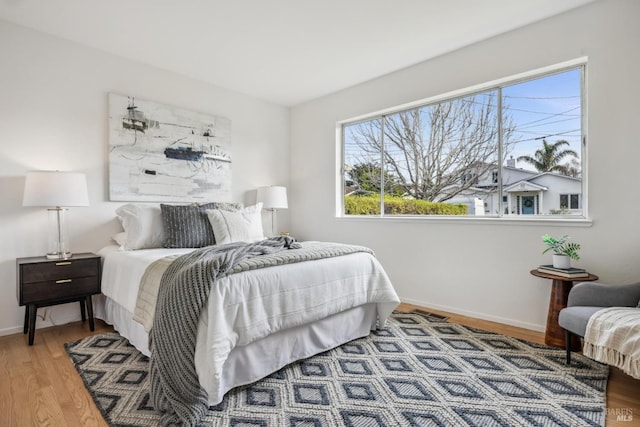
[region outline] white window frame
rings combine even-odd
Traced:
[[[336,218],[351,220],[368,220],[403,221],[424,220],[430,221],[511,222],[552,222],[578,225],[582,224],[591,225],[591,220],[588,215],[587,126],[587,91],[586,85],[588,69],[587,64],[587,56],[576,59],[536,69],[458,90],[449,92],[413,102],[336,122],[336,203],[335,208]],[[580,199],[582,215],[578,216],[547,215],[517,216],[504,214],[503,197],[504,193],[501,186],[498,199],[500,207],[498,216],[456,216],[434,215],[384,215],[382,208],[380,215],[344,215],[344,135],[343,131],[345,126],[386,116],[404,111],[461,97],[472,95],[479,92],[496,89],[534,79],[582,67],[581,80],[581,119],[582,145],[581,149],[582,191]],[[500,181],[501,170],[501,166],[498,171]]]

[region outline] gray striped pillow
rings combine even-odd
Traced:
[[[206,213],[206,209],[216,209],[216,203],[208,203],[199,205],[170,205],[160,204],[161,209],[162,219],[165,237],[163,246],[167,248],[198,248],[215,244],[215,238]]]

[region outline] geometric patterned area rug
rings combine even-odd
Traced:
[[[565,366],[565,351],[416,314],[395,312],[385,328],[329,351],[290,365],[256,383],[229,391],[221,404],[211,408],[203,424],[209,426],[367,426],[603,426],[605,418],[605,395],[608,367],[576,354],[570,366]],[[88,337],[66,345],[68,354],[106,420],[111,426],[156,426],[159,418],[152,406],[149,395],[148,359],[115,332]]]

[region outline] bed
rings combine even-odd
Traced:
[[[201,387],[201,395],[209,406],[220,403],[226,392],[238,386],[252,383],[295,361],[309,357],[366,335],[383,324],[399,302],[390,280],[379,262],[368,248],[322,242],[298,242],[287,237],[274,239],[293,243],[299,251],[283,251],[282,258],[291,258],[282,263],[250,266],[216,278],[202,309],[188,312],[193,319],[195,348],[189,362],[195,365],[189,389]],[[118,244],[105,247],[99,253],[103,259],[102,278],[102,294],[96,303],[95,315],[109,324],[142,353],[151,357],[151,377],[161,353],[158,342],[175,333],[172,322],[167,330],[164,315],[159,323],[152,323],[148,316],[156,311],[154,304],[147,308],[149,283],[158,284],[164,272],[202,253],[246,245],[266,245],[260,224],[261,205],[239,208],[215,204],[180,206],[127,204],[116,210],[125,232],[113,237]],[[291,259],[315,251],[324,255],[319,257]],[[250,260],[275,260],[280,254],[271,254]],[[167,278],[163,277],[161,295],[167,288]],[[169,314],[179,321],[183,320],[170,310]],[[170,331],[160,337],[158,331]],[[155,337],[150,347],[150,336]]]
[[[195,354],[195,365],[200,384],[207,393],[210,406],[220,402],[226,392],[235,387],[254,382],[290,363],[313,355],[366,335],[385,321],[399,302],[398,298],[386,274],[374,256],[364,251],[347,255],[283,265],[242,272],[221,278],[216,283],[216,290],[209,299],[199,318]],[[109,324],[145,355],[150,356],[148,333],[134,318],[140,281],[148,267],[156,261],[169,256],[186,254],[194,250],[187,248],[161,248],[124,251],[119,245],[104,247],[99,253],[103,257],[102,296],[96,303],[96,316]],[[225,346],[220,346],[220,333],[224,333]],[[221,332],[220,324],[232,325]],[[270,313],[277,306],[277,314]]]

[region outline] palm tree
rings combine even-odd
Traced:
[[[564,158],[569,157],[578,158],[577,152],[571,149],[561,149],[564,145],[569,145],[569,142],[565,140],[558,140],[555,144],[550,144],[545,140],[543,138],[543,147],[535,152],[534,156],[525,155],[518,157],[517,161],[524,161],[532,165],[540,172],[557,172],[568,176],[570,171],[569,165],[560,163]]]

